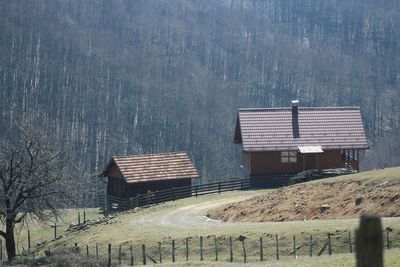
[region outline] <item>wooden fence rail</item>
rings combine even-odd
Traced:
[[[190,197],[195,197],[203,195],[219,193],[236,190],[245,190],[250,188],[250,179],[246,178],[247,179],[237,179],[228,181],[182,187],[173,188],[154,192],[150,192],[143,194],[139,194],[133,197],[125,198],[109,195],[100,195],[100,205],[104,212],[111,210],[127,210],[148,205],[157,204],[169,201],[176,201],[174,200]]]

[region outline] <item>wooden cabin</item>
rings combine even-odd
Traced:
[[[280,186],[287,183],[290,177],[297,173],[311,169],[321,169],[338,168],[350,166],[359,171],[359,160],[360,152],[368,148],[361,115],[359,107],[299,107],[297,100],[292,101],[292,107],[282,108],[253,108],[239,109],[234,139],[234,143],[241,147],[241,167],[251,179],[252,186]]]
[[[192,185],[192,179],[200,178],[196,169],[186,153],[182,152],[175,152],[173,153],[168,153],[144,155],[124,156],[113,157],[108,164],[103,172],[103,176],[108,177],[107,190],[107,194],[110,195],[125,198],[132,197],[139,194]]]

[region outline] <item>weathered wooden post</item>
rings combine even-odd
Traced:
[[[332,246],[331,235],[330,233],[326,234],[328,235],[328,254],[331,255],[332,255]]]
[[[175,240],[172,240],[172,262],[175,262]]]
[[[78,225],[81,225],[80,214],[79,210],[78,213]]]
[[[297,258],[296,243],[296,239],[294,235],[293,238],[293,256],[295,260]]]
[[[143,265],[146,265],[146,257],[145,244],[142,244],[142,251]]]
[[[83,214],[83,222],[85,225],[86,219],[86,212],[84,209]]]
[[[263,247],[263,240],[261,236],[260,239],[260,261],[262,262],[264,260]]]
[[[202,262],[204,258],[203,251],[203,236],[200,236],[200,259]]]
[[[30,230],[28,230],[28,250],[32,249],[31,248],[31,241]]]
[[[221,182],[218,182],[218,193],[221,194]]]
[[[96,243],[96,257],[97,261],[99,258],[99,254],[98,243]]]
[[[186,261],[190,260],[189,259],[189,240],[187,237],[185,240],[186,250],[185,251],[186,257]]]
[[[134,264],[134,256],[133,249],[133,245],[130,245],[130,265],[133,266]]]
[[[362,215],[360,220],[360,224],[358,229],[356,233],[356,255],[357,267],[383,267],[383,241],[382,232],[381,221],[379,217],[374,215]]]
[[[118,252],[118,262],[120,266],[122,263],[122,248],[120,244]]]
[[[135,202],[135,207],[139,207],[139,200],[140,194],[136,194],[136,199],[135,197],[136,204]]]
[[[313,255],[313,237],[314,236],[310,235],[310,239],[309,250],[309,256],[312,257]]]
[[[159,263],[162,263],[162,253],[161,242],[158,242],[158,246],[159,258]]]
[[[3,259],[3,250],[2,239],[0,239],[0,261],[4,260]]]
[[[279,259],[279,241],[277,233],[276,235],[276,257],[278,261]]]
[[[58,224],[54,223],[54,239],[57,239],[57,225]]]
[[[87,258],[89,258],[89,247],[90,246],[86,245],[86,250]]]
[[[195,197],[198,197],[198,187],[196,184],[195,189]]]
[[[108,247],[108,267],[111,267],[111,245],[109,242]]]
[[[217,238],[218,237],[214,236],[214,241],[215,255],[215,261],[218,261],[218,249]]]
[[[233,244],[232,237],[229,237],[230,252],[230,262],[233,262]]]
[[[352,242],[351,231],[349,231],[348,234],[348,238],[349,248],[349,252],[352,253]]]
[[[241,235],[239,237],[239,241],[241,241],[242,245],[243,253],[244,263],[248,262],[247,261],[247,256],[246,252],[245,243],[244,241],[246,237]]]
[[[390,228],[386,228],[386,237],[387,249],[390,249]]]

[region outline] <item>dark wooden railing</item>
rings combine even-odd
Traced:
[[[250,179],[246,178],[247,179],[237,179],[228,181],[182,187],[173,188],[154,192],[150,192],[143,194],[139,194],[133,197],[128,198],[124,198],[112,195],[100,196],[100,206],[104,212],[108,210],[127,210],[148,205],[157,204],[169,201],[173,201],[184,198],[201,196],[202,195],[220,193],[228,191],[250,189]]]

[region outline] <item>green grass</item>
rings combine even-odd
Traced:
[[[113,245],[113,255],[117,255],[120,244],[124,260],[127,261],[130,255],[129,246],[133,244],[136,257],[140,257],[141,243],[145,244],[149,253],[158,259],[158,242],[161,242],[165,261],[171,262],[171,243],[173,238],[176,242],[178,262],[184,261],[185,238],[190,236],[190,260],[198,260],[199,250],[199,236],[204,236],[205,261],[211,264],[214,257],[214,236],[217,236],[219,255],[220,260],[227,261],[229,256],[228,245],[229,236],[233,237],[235,261],[239,263],[242,259],[242,248],[238,239],[239,235],[246,236],[245,244],[248,254],[248,260],[255,264],[259,259],[259,238],[263,236],[266,258],[270,260],[275,258],[275,235],[279,234],[281,249],[281,264],[287,260],[291,266],[321,266],[319,265],[293,265],[309,259],[300,259],[295,262],[291,261],[292,237],[296,235],[299,255],[308,255],[309,247],[309,236],[312,234],[315,242],[314,253],[317,253],[325,241],[327,232],[333,233],[333,253],[345,253],[349,250],[347,241],[348,231],[353,232],[358,224],[358,219],[300,221],[284,222],[246,223],[216,223],[208,225],[170,224],[152,220],[146,220],[146,218],[162,215],[182,208],[207,202],[218,202],[237,199],[239,197],[250,197],[270,192],[268,190],[240,191],[226,192],[220,195],[209,195],[178,200],[143,209],[135,213],[121,214],[115,219],[114,223],[94,226],[78,233],[68,235],[61,239],[50,243],[46,248],[52,249],[62,246],[72,246],[76,243],[85,251],[85,246],[88,245],[90,254],[94,254],[96,244],[98,244],[101,255],[105,255],[108,242]],[[371,181],[385,181],[400,180],[400,167],[320,180],[311,182],[313,183],[354,180],[366,182]],[[43,240],[51,240],[54,234],[52,226],[42,227],[32,222],[29,226],[33,245]],[[389,227],[393,228],[394,245],[400,248],[400,218],[383,218],[383,228]],[[63,222],[59,224],[58,231],[60,236],[70,223],[77,223],[77,216],[78,210],[67,210],[63,217]],[[23,228],[18,238],[19,251],[27,247],[27,228]],[[352,261],[352,257],[345,254],[337,254],[333,263],[344,262],[345,265]],[[92,219],[102,216],[97,209],[87,209],[87,218]],[[328,257],[323,265],[328,266],[333,257]],[[388,255],[388,263],[394,258],[389,250]],[[44,252],[42,247],[35,252]],[[324,260],[324,256],[317,259]],[[81,209],[81,221],[83,210]],[[314,260],[309,264],[314,264]]]
[[[329,267],[351,267],[355,266],[355,254],[337,254],[332,256],[308,257],[301,257],[295,260],[282,260],[278,261],[274,260],[261,262],[252,262],[250,266],[287,267],[322,267],[320,266]],[[214,262],[209,262],[189,261],[191,262],[170,263],[154,265],[152,266],[161,266],[165,267],[172,266],[182,267],[187,266],[198,266],[221,267],[231,267],[244,266],[240,263]],[[384,263],[385,267],[395,267],[399,266],[400,258],[400,249],[394,249],[385,251],[384,259]]]

